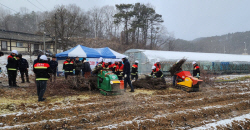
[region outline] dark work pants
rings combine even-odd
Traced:
[[[176,82],[177,75],[174,75],[173,78],[173,86],[175,86],[175,82]]]
[[[8,70],[8,74],[9,86],[17,86],[16,83],[17,71],[15,70]]]
[[[85,72],[82,70],[82,76],[84,77]]]
[[[135,75],[131,75],[131,79],[132,81],[135,77],[135,80],[138,80],[138,75],[137,74]]]
[[[21,75],[21,78],[23,82],[25,82],[24,77],[24,73],[26,77],[26,82],[28,82],[29,81],[28,70],[24,71],[20,71]]]
[[[131,91],[134,91],[134,89],[131,83],[130,76],[131,75],[127,75],[126,79],[124,76],[124,89],[128,88],[127,87],[127,83],[128,83],[131,89]]]
[[[82,71],[76,70],[75,71],[75,75],[80,75],[80,72]]]
[[[49,73],[50,75],[50,81],[51,83],[53,78],[55,83],[56,79],[56,72],[52,72],[54,73]]]
[[[73,75],[73,72],[65,72],[65,79],[67,79],[68,75]]]
[[[43,96],[45,92],[47,84],[47,80],[36,80],[37,89],[38,101],[41,101],[43,98]]]

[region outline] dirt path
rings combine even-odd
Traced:
[[[136,93],[131,93],[127,92],[123,95],[111,96],[103,96],[97,92],[80,92],[73,90],[75,92],[70,95],[57,95],[51,96],[49,92],[46,93],[47,101],[43,103],[38,103],[34,86],[24,87],[12,89],[4,87],[0,89],[4,94],[1,95],[1,100],[0,129],[55,129],[94,129],[98,130],[107,129],[162,129],[207,129],[212,128],[243,129],[249,129],[250,113],[250,83],[241,83],[233,84],[230,83],[226,84],[216,84],[213,86],[203,85],[200,92],[193,93],[189,93],[179,90],[170,88],[166,90],[152,90],[136,89]]]

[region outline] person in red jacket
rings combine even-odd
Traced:
[[[135,80],[138,80],[138,65],[139,61],[137,60],[136,60],[134,65],[132,67],[131,75],[131,79],[132,81],[135,77]]]
[[[118,64],[118,60],[116,58],[115,63],[112,64],[112,70],[114,74],[116,69],[116,68]]]
[[[154,66],[152,66],[152,71],[150,77],[151,75],[154,79],[155,77],[158,78],[163,78],[163,74],[162,71]]]
[[[19,59],[16,58],[18,54],[19,53],[15,50],[13,50],[11,54],[8,56],[7,61],[8,59],[8,64],[6,65],[8,74],[9,87],[18,87],[16,84],[16,80],[18,67],[19,65],[17,60]]]
[[[103,69],[111,69],[109,64],[109,60],[107,58],[104,63],[102,65]]]
[[[121,59],[120,58],[118,65],[116,67],[116,73],[117,75],[119,80],[122,80],[123,76],[123,70],[124,66]]]
[[[66,80],[68,76],[69,75],[73,75],[73,73],[75,69],[74,68],[74,64],[71,60],[70,57],[67,57],[65,62],[63,64],[63,69],[65,77]]]
[[[196,62],[194,62],[196,61],[192,62],[193,66],[193,77],[195,77],[199,79],[200,77],[200,68]]]
[[[156,62],[154,65],[156,68],[161,69],[160,60],[158,58]]]
[[[46,99],[44,98],[43,97],[43,96],[46,90],[47,82],[48,81],[50,77],[49,73],[53,72],[52,71],[50,68],[50,65],[48,64],[46,55],[42,55],[39,60],[38,63],[35,64],[33,70],[36,76],[37,93],[38,97],[38,101],[43,101]]]

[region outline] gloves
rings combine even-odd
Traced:
[[[127,74],[125,74],[124,76],[126,79],[127,75]]]
[[[200,77],[198,72],[196,77]]]
[[[73,74],[75,74],[75,70],[73,70]]]

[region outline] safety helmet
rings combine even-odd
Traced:
[[[137,61],[136,59],[135,63],[139,63],[138,59]]]
[[[15,53],[17,56],[18,54],[17,50],[12,50],[12,53]]]
[[[161,59],[158,59],[157,58],[156,63],[161,61],[159,60]]]
[[[196,64],[195,60],[194,62],[193,60],[192,65]]]
[[[103,60],[103,58],[101,56],[98,60],[98,62],[102,62]]]
[[[48,60],[46,55],[41,55],[40,60],[44,60],[44,61]]]
[[[152,66],[152,70],[156,68],[155,66]]]

